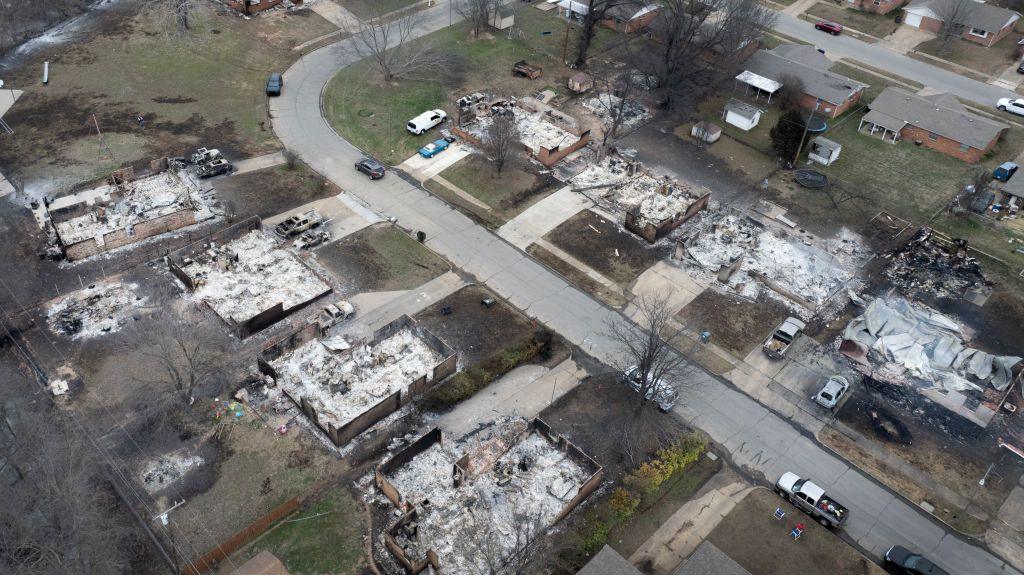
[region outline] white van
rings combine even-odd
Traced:
[[[424,112],[409,121],[406,128],[412,133],[418,135],[422,134],[431,128],[440,124],[446,119],[446,114],[441,108]]]

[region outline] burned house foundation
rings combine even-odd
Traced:
[[[94,255],[139,242],[148,238],[196,224],[215,217],[212,189],[202,187],[187,171],[171,168],[166,159],[151,163],[151,174],[137,177],[131,168],[122,168],[106,179],[102,185],[50,200],[34,207],[37,219],[49,232],[52,241],[63,257],[69,260],[80,260]]]
[[[264,349],[258,359],[258,367],[337,447],[343,446],[364,431],[424,393],[456,371],[458,356],[449,346],[407,316],[402,316],[375,331],[369,340],[350,342],[340,336],[322,337],[318,326],[312,323]]]
[[[395,559],[411,575],[431,568],[435,571],[460,575],[480,572],[485,561],[507,564],[519,554],[528,552],[529,545],[578,507],[601,483],[604,471],[594,460],[565,438],[554,434],[543,420],[512,419],[497,426],[488,440],[451,445],[444,443],[440,429],[435,428],[382,463],[374,472],[374,485],[403,515],[382,534],[384,544]],[[480,548],[495,550],[492,557],[481,557]]]
[[[245,338],[275,323],[333,291],[329,285],[297,257],[280,246],[278,240],[261,229],[259,217],[252,217],[212,235],[208,240],[188,246],[167,257],[169,269],[191,292],[231,327],[237,337]]]

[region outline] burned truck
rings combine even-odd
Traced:
[[[838,528],[845,522],[848,515],[848,510],[829,495],[825,493],[824,489],[813,483],[808,479],[801,478],[792,472],[785,472],[776,483],[775,490],[780,496],[806,512],[827,528]]]

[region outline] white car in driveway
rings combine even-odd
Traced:
[[[1024,99],[1019,99],[1003,98],[998,101],[996,106],[999,110],[1012,113],[1016,115],[1024,116]]]
[[[850,385],[849,381],[845,378],[839,375],[832,375],[819,392],[813,397],[814,401],[823,407],[830,409],[834,408],[839,402],[849,389]]]

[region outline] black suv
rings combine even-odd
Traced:
[[[356,170],[365,174],[372,180],[382,178],[385,173],[385,167],[375,159],[369,157],[365,157],[355,163]]]
[[[266,89],[266,94],[269,96],[280,96],[283,85],[283,79],[281,73],[272,73],[267,80]]]

